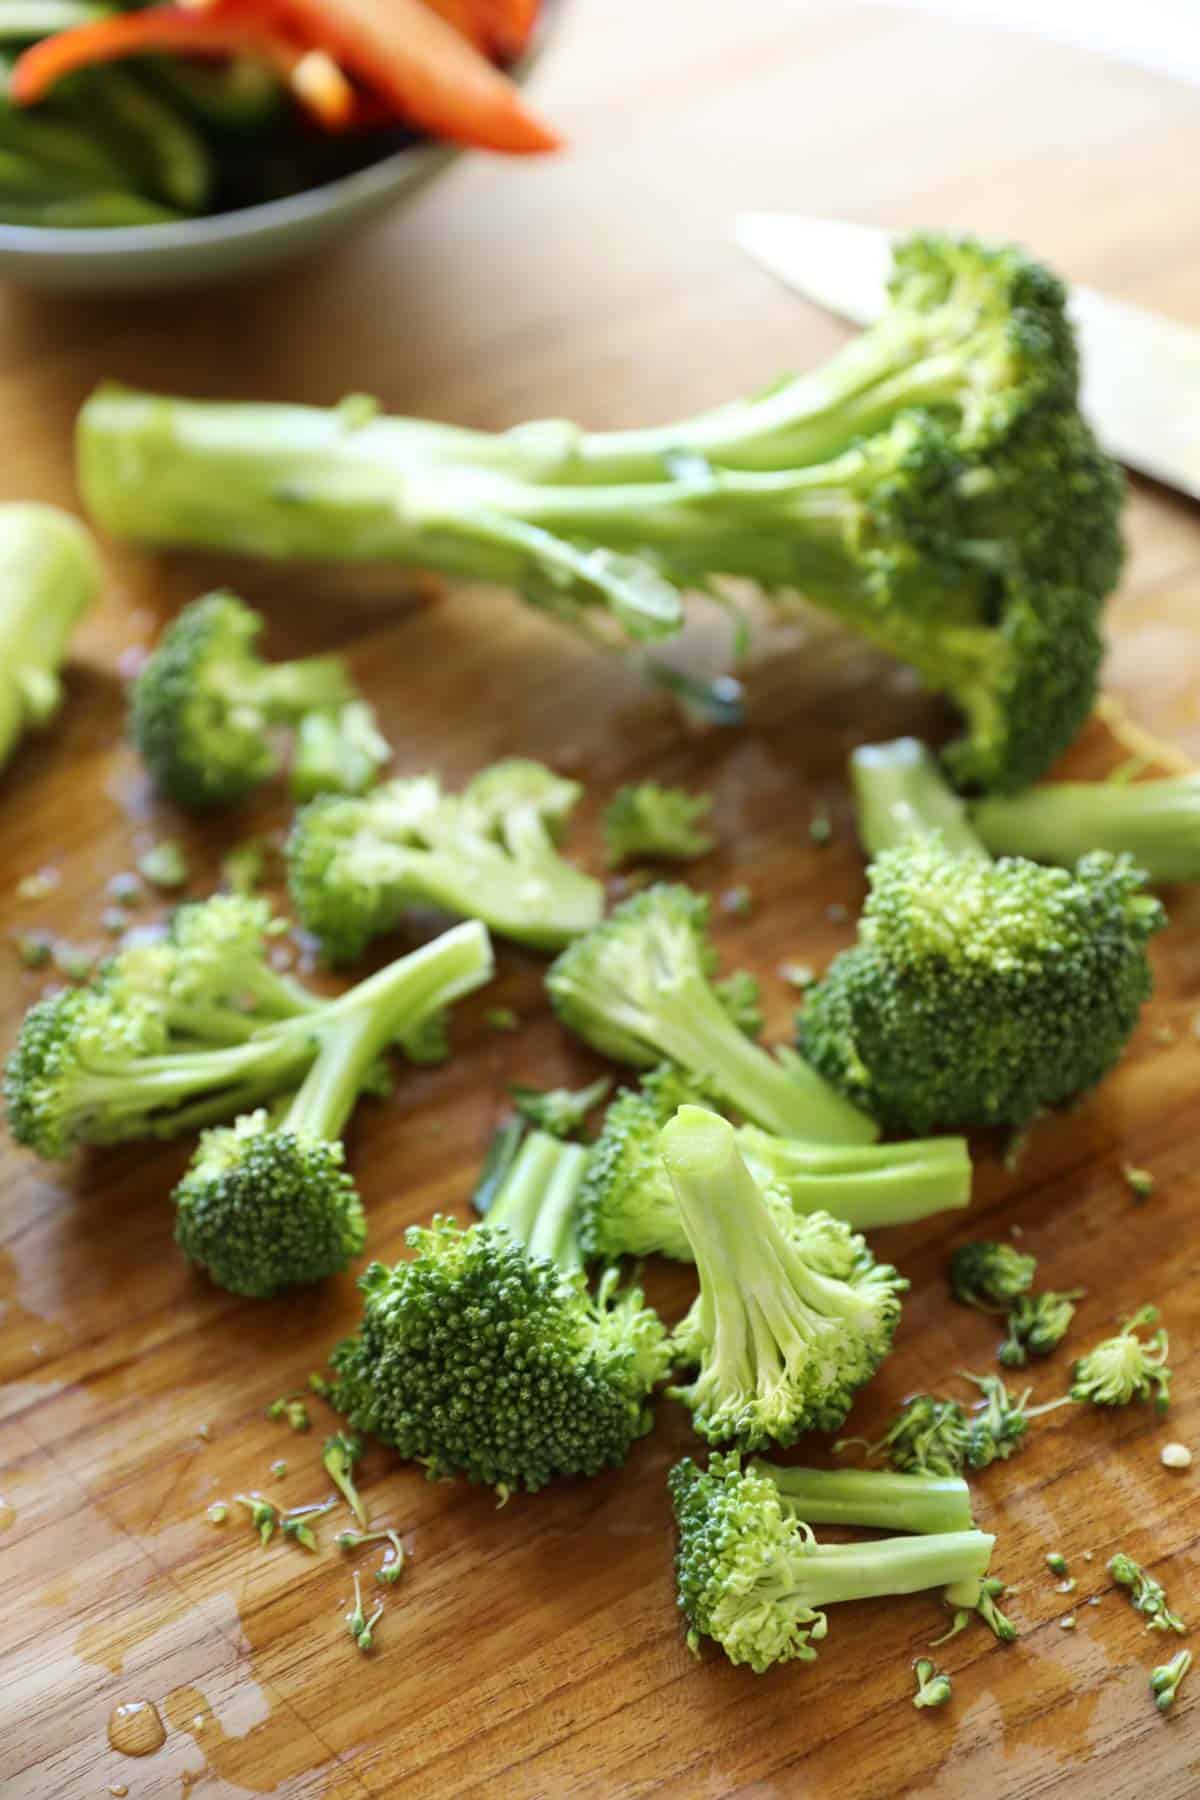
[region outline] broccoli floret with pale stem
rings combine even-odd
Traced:
[[[473,923],[461,926],[363,982],[342,996],[265,1026],[243,1041],[213,1046],[170,1034],[168,1011],[160,1001],[124,991],[106,992],[103,974],[96,989],[73,989],[39,1001],[27,1014],[4,1072],[10,1130],[18,1141],[50,1159],[63,1157],[77,1144],[105,1144],[167,1136],[234,1118],[301,1084],[328,1036],[383,1007],[392,1025],[402,1014],[415,1023],[424,1013],[488,981],[493,970],[490,945],[485,928]]]
[[[355,1428],[374,1432],[406,1457],[421,1461],[433,1477],[459,1474],[507,1493],[537,1490],[558,1475],[590,1475],[625,1460],[633,1443],[651,1427],[650,1394],[671,1363],[665,1330],[636,1288],[618,1290],[616,1270],[607,1271],[594,1294],[588,1292],[573,1224],[587,1151],[534,1132],[509,1164],[484,1222],[465,1230],[446,1217],[407,1234],[414,1256],[390,1269],[376,1262],[363,1275],[364,1309],[360,1331],[336,1350],[334,1402]]]
[[[758,1124],[780,1133],[832,1143],[870,1142],[877,1134],[873,1124],[798,1061],[786,1066],[739,1031],[714,989],[716,955],[708,935],[709,902],[683,885],[659,884],[623,902],[610,917],[567,948],[548,971],[547,988],[560,1019],[604,1055],[645,1068],[668,1059],[703,1080]]]
[[[1120,1406],[1153,1398],[1158,1412],[1167,1411],[1172,1373],[1166,1362],[1169,1351],[1168,1333],[1161,1325],[1145,1340],[1137,1335],[1141,1328],[1156,1326],[1159,1316],[1156,1306],[1143,1306],[1125,1322],[1118,1333],[1100,1343],[1075,1363],[1069,1397],[1102,1406]]]
[[[1008,1334],[997,1351],[998,1361],[1009,1367],[1024,1367],[1030,1356],[1042,1357],[1051,1354],[1063,1340],[1074,1317],[1076,1301],[1083,1297],[1085,1289],[1065,1291],[1048,1290],[1040,1294],[1021,1296],[1008,1315]]]
[[[356,795],[367,792],[391,757],[391,747],[379,731],[374,710],[363,700],[354,700],[342,706],[306,712],[297,723],[296,742],[290,780],[292,795],[298,800],[307,802],[323,792]]]
[[[546,1090],[515,1084],[510,1086],[509,1091],[519,1114],[537,1128],[559,1138],[569,1138],[582,1129],[589,1112],[605,1100],[612,1086],[611,1077],[601,1077],[578,1091],[561,1088]]]
[[[943,847],[935,776],[902,745],[877,747],[874,759],[855,768],[859,789],[879,781],[888,799],[869,815],[871,842],[884,845],[869,868],[870,887],[855,947],[836,958],[798,1016],[797,1043],[821,1074],[892,1129],[913,1131],[997,1124],[1024,1125],[1037,1113],[1091,1089],[1118,1060],[1152,986],[1145,943],[1166,922],[1161,904],[1143,891],[1141,872],[1128,860],[1099,852],[1082,859],[1073,872]]]
[[[897,1145],[834,1146],[777,1137],[751,1125],[737,1130],[738,1147],[759,1184],[786,1198],[799,1214],[822,1211],[860,1231],[911,1221],[969,1204],[973,1168],[964,1139],[940,1138]],[[706,1084],[667,1064],[645,1076],[639,1090],[624,1089],[610,1106],[592,1151],[580,1201],[579,1235],[587,1258],[659,1253],[681,1262],[695,1259],[658,1143],[661,1129],[682,1104],[712,1105],[714,1097]]]
[[[868,1456],[883,1456],[895,1471],[905,1474],[943,1478],[960,1475],[966,1466],[970,1435],[970,1425],[965,1408],[957,1401],[924,1394],[911,1396],[882,1437],[874,1443],[856,1439],[839,1440],[834,1449],[838,1451],[861,1444]]]
[[[639,858],[688,861],[706,855],[713,847],[714,839],[701,825],[713,808],[710,795],[690,795],[684,790],[647,781],[620,788],[602,816],[602,828],[608,861],[612,867]]]
[[[1156,1666],[1151,1673],[1149,1684],[1157,1709],[1165,1714],[1173,1707],[1181,1682],[1192,1666],[1193,1654],[1189,1649],[1182,1649],[1166,1664]]]
[[[980,1240],[961,1245],[952,1255],[948,1275],[951,1292],[956,1300],[983,1310],[1005,1310],[1029,1289],[1036,1273],[1036,1258],[1006,1243]]]
[[[175,803],[192,811],[235,805],[277,771],[279,758],[272,734],[276,726],[298,724],[307,713],[343,706],[356,697],[343,661],[332,655],[276,665],[262,661],[255,648],[264,621],[232,593],[221,591],[194,601],[170,624],[137,677],[131,693],[131,728],[135,743],[156,786]]]
[[[456,916],[481,918],[498,934],[539,947],[556,949],[595,925],[603,915],[604,887],[562,857],[556,840],[582,790],[528,759],[509,759],[483,772],[458,796],[447,796],[432,776],[408,777],[385,783],[361,797],[324,796],[298,813],[287,848],[290,890],[300,919],[333,962],[356,958],[372,938],[395,929],[413,907],[432,906]]]
[[[96,598],[101,584],[100,561],[90,536],[78,520],[53,507],[28,503],[0,504],[0,766],[6,764],[25,732],[44,728],[58,711],[63,693],[59,671],[77,624]]]
[[[368,1508],[357,1488],[353,1472],[363,1453],[363,1446],[360,1438],[354,1434],[339,1432],[326,1439],[322,1459],[324,1468],[352,1511],[364,1531],[368,1528],[370,1522]]]
[[[673,1337],[677,1362],[697,1371],[692,1382],[669,1391],[692,1411],[694,1428],[709,1441],[754,1449],[773,1441],[787,1446],[807,1429],[834,1430],[843,1422],[857,1389],[871,1377],[890,1349],[907,1283],[888,1265],[876,1263],[860,1237],[825,1213],[797,1216],[786,1202],[760,1191],[738,1150],[734,1128],[711,1111],[685,1104],[662,1132],[661,1148],[695,1257],[701,1293]]]
[[[825,1608],[837,1602],[946,1588],[979,1598],[995,1539],[972,1529],[880,1539],[869,1543],[818,1544],[809,1525],[784,1502],[774,1479],[758,1465],[743,1467],[739,1455],[714,1453],[703,1473],[690,1458],[673,1466],[668,1481],[678,1532],[676,1567],[678,1603],[688,1622],[688,1646],[698,1654],[702,1637],[713,1638],[734,1664],[746,1663],[759,1674],[777,1663],[814,1660],[828,1629]]]
[[[1172,1631],[1182,1635],[1188,1629],[1183,1620],[1170,1609],[1164,1589],[1160,1583],[1132,1558],[1120,1551],[1113,1556],[1108,1565],[1108,1571],[1116,1583],[1127,1590],[1134,1609],[1146,1619],[1148,1630]]]
[[[992,854],[1021,857],[1069,867],[1092,849],[1130,855],[1152,883],[1188,883],[1200,880],[1200,777],[1199,773],[1137,782],[1046,783],[1012,795],[988,797],[971,808],[970,825]]]

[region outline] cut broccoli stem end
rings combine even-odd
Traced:
[[[871,857],[915,839],[936,837],[950,852],[986,854],[983,843],[968,824],[965,806],[947,782],[935,758],[924,745],[909,737],[885,744],[862,746],[851,755],[851,772],[860,840]]]

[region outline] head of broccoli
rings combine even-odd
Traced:
[[[279,761],[271,730],[277,725],[295,723],[310,711],[342,706],[355,697],[343,662],[334,656],[274,665],[262,661],[255,647],[262,628],[262,618],[228,591],[212,593],[186,607],[168,627],[136,679],[131,696],[131,727],[134,740],[157,788],[189,811],[235,805],[275,772]]]
[[[870,1379],[891,1348],[906,1282],[890,1266],[876,1262],[861,1237],[825,1213],[797,1215],[786,1200],[759,1189],[740,1154],[733,1127],[712,1112],[685,1104],[662,1132],[662,1153],[694,1252],[700,1284],[700,1295],[674,1335],[677,1361],[698,1371],[690,1383],[670,1391],[692,1411],[695,1428],[707,1441],[754,1449],[773,1441],[787,1445],[807,1429],[834,1430],[843,1422],[858,1388]]]
[[[798,1043],[820,1074],[889,1128],[919,1132],[937,1128],[1025,1124],[1038,1112],[1093,1088],[1118,1060],[1151,987],[1146,940],[1166,922],[1160,904],[1143,891],[1141,873],[1129,860],[1099,853],[1083,858],[1072,873],[1024,862],[949,854],[936,842],[912,842],[878,856],[869,870],[870,891],[855,947],[836,958],[798,1016]]]
[[[697,1654],[703,1637],[714,1639],[733,1664],[745,1663],[760,1674],[777,1663],[814,1660],[829,1626],[824,1608],[837,1602],[949,1587],[979,1596],[995,1539],[971,1528],[826,1547],[817,1542],[809,1524],[788,1506],[764,1464],[743,1467],[739,1455],[713,1453],[704,1472],[689,1458],[674,1466],[668,1478],[677,1529],[676,1571],[678,1603],[688,1622],[688,1644]]]
[[[785,1066],[741,1031],[714,986],[716,955],[709,937],[709,909],[707,899],[681,884],[658,884],[624,901],[608,919],[571,944],[554,963],[546,979],[551,1000],[561,1020],[602,1053],[643,1068],[668,1060],[702,1080],[757,1123],[780,1133],[834,1143],[871,1141],[875,1127],[800,1062]]]
[[[665,1331],[637,1289],[617,1290],[615,1270],[605,1276],[594,1294],[587,1289],[574,1228],[574,1212],[587,1151],[536,1132],[528,1135],[503,1179],[485,1221],[465,1230],[446,1217],[408,1233],[414,1256],[390,1269],[376,1262],[363,1275],[364,1307],[360,1330],[335,1351],[335,1401],[354,1427],[373,1432],[436,1476],[459,1474],[500,1491],[538,1490],[557,1475],[590,1474],[625,1460],[633,1443],[650,1428],[649,1396],[671,1363]]]

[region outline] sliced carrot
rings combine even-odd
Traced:
[[[274,15],[312,45],[326,50],[345,70],[386,99],[404,119],[441,138],[477,147],[517,154],[544,152],[558,147],[558,137],[526,107],[517,86],[456,29],[421,0],[265,0]]]
[[[291,40],[267,21],[240,7],[228,8],[219,5],[202,8],[159,6],[105,18],[43,38],[22,53],[12,68],[9,95],[16,104],[30,105],[44,98],[63,78],[79,70],[149,52],[210,56],[247,55],[269,64],[289,85],[303,64],[309,47]],[[339,128],[349,122],[354,106],[353,89],[341,78],[319,84],[298,95],[328,127]]]
[[[427,5],[486,54],[508,59],[520,54],[530,40],[539,10],[539,0],[424,0]]]

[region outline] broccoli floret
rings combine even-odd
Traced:
[[[966,1465],[975,1471],[985,1468],[998,1460],[1007,1460],[1022,1444],[1027,1433],[1029,1421],[1070,1403],[1070,1395],[1035,1407],[1029,1404],[1032,1390],[1027,1388],[1020,1395],[1012,1395],[1000,1377],[992,1375],[978,1376],[964,1372],[962,1377],[979,1387],[984,1397],[973,1409],[969,1419],[965,1455]]]
[[[46,727],[60,707],[63,691],[59,672],[75,628],[100,591],[101,567],[94,543],[79,521],[54,507],[29,503],[0,504],[0,767],[7,763],[25,732]]]
[[[1149,1684],[1157,1709],[1164,1714],[1174,1706],[1180,1684],[1192,1666],[1193,1652],[1184,1648],[1165,1664],[1156,1666],[1151,1673]]]
[[[1132,1558],[1125,1553],[1117,1552],[1108,1563],[1108,1571],[1116,1583],[1129,1591],[1131,1605],[1147,1620],[1147,1630],[1172,1631],[1182,1635],[1188,1628],[1181,1618],[1170,1610],[1163,1586]]]
[[[322,1459],[324,1468],[352,1511],[364,1531],[368,1528],[370,1521],[368,1508],[359,1491],[354,1477],[354,1469],[364,1453],[361,1439],[352,1434],[339,1432],[326,1439]]]
[[[898,1145],[832,1146],[776,1137],[753,1126],[742,1126],[736,1133],[739,1148],[758,1184],[786,1197],[798,1213],[825,1212],[860,1231],[908,1222],[969,1204],[972,1170],[966,1142],[959,1138],[940,1138]],[[579,1235],[587,1258],[658,1253],[683,1262],[695,1259],[659,1146],[659,1132],[682,1104],[713,1105],[714,1097],[706,1084],[667,1064],[645,1076],[639,1090],[624,1089],[611,1104],[592,1152],[580,1199]]]
[[[1169,1351],[1168,1333],[1161,1325],[1146,1341],[1137,1335],[1141,1328],[1156,1326],[1159,1316],[1157,1308],[1149,1304],[1139,1309],[1123,1325],[1119,1333],[1101,1342],[1076,1362],[1069,1392],[1074,1400],[1107,1406],[1120,1406],[1153,1398],[1158,1412],[1167,1411],[1172,1373],[1166,1362]]]
[[[1065,1291],[1048,1290],[1038,1295],[1025,1295],[1018,1299],[1008,1316],[1008,1335],[997,1351],[998,1361],[1009,1367],[1024,1367],[1030,1356],[1040,1357],[1051,1354],[1063,1340],[1074,1317],[1076,1301],[1084,1296],[1084,1289]]]
[[[10,1130],[17,1141],[52,1159],[67,1155],[73,1146],[166,1136],[237,1117],[301,1083],[326,1039],[354,1019],[383,1009],[392,1023],[406,1011],[412,1021],[490,979],[493,958],[485,929],[475,924],[461,926],[363,982],[346,994],[264,1027],[243,1042],[214,1047],[170,1035],[168,1010],[159,999],[131,992],[121,983],[108,992],[103,973],[96,988],[68,990],[39,1001],[27,1014],[4,1072]]]
[[[327,796],[311,802],[297,816],[287,848],[290,888],[298,914],[330,960],[340,962],[356,957],[373,937],[395,929],[413,906],[432,906],[462,917],[480,917],[501,935],[544,948],[557,948],[600,921],[604,902],[603,885],[574,868],[557,850],[557,837],[581,790],[538,764],[515,758],[483,771],[458,798],[445,795],[431,775],[386,782],[360,798]]]
[[[701,1638],[712,1637],[734,1664],[746,1663],[760,1674],[776,1663],[814,1660],[828,1627],[824,1608],[841,1601],[911,1593],[944,1586],[977,1600],[989,1564],[995,1538],[974,1530],[886,1538],[867,1543],[820,1545],[808,1525],[784,1503],[774,1480],[757,1465],[744,1468],[738,1455],[712,1454],[705,1473],[689,1458],[673,1466],[668,1479],[678,1533],[676,1564],[678,1603],[688,1622],[688,1646],[698,1654]]]
[[[951,1292],[956,1300],[984,1311],[1005,1310],[1031,1287],[1037,1268],[1036,1258],[1006,1243],[980,1240],[963,1244],[952,1254],[948,1275]]]
[[[919,1658],[914,1661],[913,1668],[917,1683],[917,1690],[912,1703],[917,1709],[936,1708],[948,1702],[952,1696],[952,1686],[951,1677],[943,1671],[938,1671],[929,1658]]]
[[[682,790],[647,781],[620,788],[602,816],[602,829],[609,866],[641,858],[687,861],[702,857],[713,848],[714,839],[701,825],[713,808],[710,795],[691,795]]]
[[[855,1439],[842,1440],[834,1447],[839,1450],[862,1442],[868,1456],[883,1456],[894,1470],[910,1475],[947,1477],[961,1474],[965,1468],[980,1470],[997,1460],[1007,1460],[1025,1439],[1029,1420],[1068,1403],[1068,1397],[1033,1408],[1029,1404],[1031,1389],[1014,1397],[998,1377],[965,1374],[963,1378],[975,1383],[985,1396],[970,1413],[957,1401],[921,1394],[910,1397],[883,1436],[873,1443]]]
[[[236,805],[278,770],[279,756],[271,734],[276,726],[297,724],[306,713],[340,707],[355,698],[346,668],[339,657],[319,657],[298,662],[269,664],[254,649],[264,621],[233,594],[220,590],[192,603],[170,624],[134,682],[131,697],[131,729],[135,743],[156,786],[175,803],[191,811]]]
[[[361,1330],[335,1351],[335,1403],[356,1429],[370,1430],[435,1476],[460,1474],[499,1491],[537,1490],[558,1475],[590,1475],[625,1460],[634,1441],[650,1428],[649,1393],[671,1366],[665,1330],[637,1289],[617,1290],[615,1269],[606,1273],[593,1296],[586,1287],[573,1217],[587,1151],[533,1132],[510,1165],[484,1222],[465,1230],[444,1216],[407,1234],[415,1256],[391,1269],[375,1262],[360,1280],[365,1297]]]
[[[678,1363],[698,1370],[692,1383],[669,1390],[691,1410],[696,1431],[708,1440],[754,1450],[772,1441],[789,1445],[806,1429],[834,1430],[843,1422],[858,1387],[869,1380],[890,1349],[907,1283],[890,1266],[876,1263],[860,1237],[826,1214],[796,1215],[782,1197],[772,1200],[759,1189],[740,1154],[733,1127],[711,1111],[685,1104],[662,1132],[661,1148],[695,1257],[701,1292],[673,1338]]]
[[[1152,883],[1182,883],[1200,881],[1200,773],[1134,782],[1047,783],[1013,795],[990,796],[971,808],[970,825],[992,854],[1021,857],[1069,867],[1091,850],[1131,855]]]
[[[366,701],[355,700],[341,706],[307,712],[298,721],[290,783],[293,797],[305,802],[323,793],[358,795],[368,791],[391,756],[391,748],[379,730],[374,711]]]
[[[610,917],[567,948],[550,969],[546,983],[558,1017],[604,1055],[642,1067],[668,1059],[708,1083],[753,1120],[773,1131],[828,1142],[869,1142],[877,1135],[871,1122],[830,1089],[801,1062],[785,1066],[740,1032],[713,988],[716,957],[708,935],[708,901],[683,885],[659,884],[623,902]]]
[[[578,1091],[561,1088],[546,1090],[515,1084],[510,1086],[509,1091],[519,1114],[537,1128],[559,1138],[568,1138],[581,1130],[589,1113],[606,1099],[612,1087],[611,1077],[601,1077]]]

